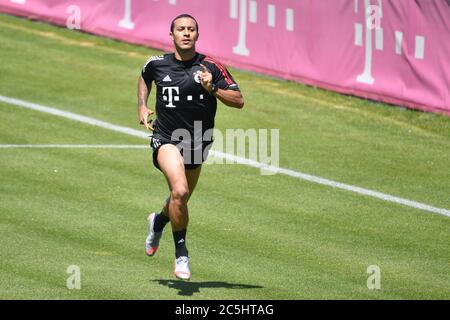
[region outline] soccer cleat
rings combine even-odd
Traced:
[[[156,213],[151,213],[148,218],[149,226],[149,233],[147,237],[145,245],[146,247],[146,253],[148,256],[152,256],[155,254],[159,247],[159,243],[162,235],[162,232],[154,232],[153,227],[154,229],[154,222],[156,217]]]
[[[175,269],[174,274],[178,279],[183,280],[189,280],[191,276],[191,274],[189,266],[189,257],[185,256],[179,256],[181,257],[175,259]]]

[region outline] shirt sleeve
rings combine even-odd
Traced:
[[[142,77],[147,85],[149,87],[154,80],[152,60],[153,57],[151,57],[145,64],[142,69],[141,74]]]
[[[213,82],[218,88],[226,90],[231,90],[240,91],[238,84],[236,82],[225,66],[224,66],[219,62],[207,56],[204,61],[207,62],[207,66],[210,70],[213,77]]]

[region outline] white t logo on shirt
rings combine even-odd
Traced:
[[[173,108],[177,107],[173,104],[173,101],[179,101],[179,87],[163,87],[162,90],[163,96],[163,100],[170,102],[165,106],[169,108]],[[166,91],[168,91],[168,95],[165,95]],[[173,91],[175,91],[176,95],[173,95]]]

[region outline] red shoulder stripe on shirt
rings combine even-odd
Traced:
[[[230,77],[227,71],[223,65],[221,63],[214,59],[208,56],[203,60],[212,63],[218,67],[225,79],[228,85],[230,85],[234,83],[232,79]]]

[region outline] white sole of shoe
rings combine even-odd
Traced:
[[[191,273],[189,273],[181,271],[176,272],[175,270],[174,275],[177,279],[185,281],[189,281],[191,277]],[[176,269],[176,259],[174,262],[174,266]]]

